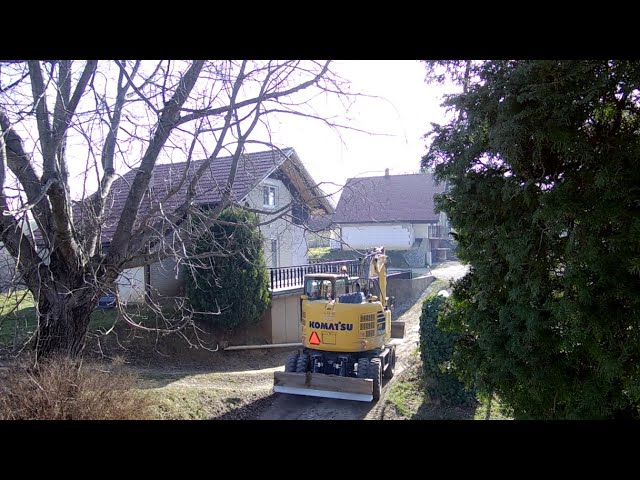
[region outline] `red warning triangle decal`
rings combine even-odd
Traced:
[[[321,343],[318,335],[315,331],[311,333],[309,340],[309,344],[314,345],[318,345]]]

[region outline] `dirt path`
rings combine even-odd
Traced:
[[[392,378],[384,384],[380,401],[372,403],[300,396],[294,395],[273,394],[275,400],[256,418],[266,420],[301,419],[380,419],[389,418],[384,408],[384,399],[394,381]],[[425,297],[447,287],[449,280],[461,277],[468,268],[457,263],[449,263],[433,270],[436,279],[412,306],[397,319],[405,322],[405,342],[397,347],[397,355],[396,374],[401,373],[406,367],[410,355],[417,347],[419,339],[419,319],[421,311],[422,301]]]

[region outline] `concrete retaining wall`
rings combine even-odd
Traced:
[[[435,280],[435,276],[423,276],[411,279],[398,279],[392,277],[388,279],[387,292],[388,297],[394,296],[396,305],[405,304],[413,304],[430,284]]]
[[[271,343],[291,343],[300,342],[302,331],[300,320],[300,296],[302,293],[302,288],[298,288],[289,290],[285,292],[276,294],[272,296],[272,306],[269,312],[263,316],[263,323],[269,321],[271,325]]]

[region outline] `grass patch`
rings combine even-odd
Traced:
[[[429,285],[429,293],[425,298],[427,297],[433,293],[437,293],[442,290],[447,290],[450,286],[450,282],[449,280],[441,279],[436,279],[430,284]]]
[[[202,420],[211,418],[219,412],[223,406],[224,401],[219,396],[217,392],[213,389],[199,389],[187,387],[166,387],[150,390],[149,392],[156,404],[154,408],[154,417],[158,419]]]
[[[269,394],[257,392],[250,393],[240,390],[221,390],[205,387],[199,388],[191,387],[171,386],[147,390],[154,402],[154,418],[166,420],[188,420],[227,419],[238,420],[255,417],[257,405],[269,400]]]
[[[309,261],[314,261],[319,260],[323,258],[327,255],[328,255],[330,251],[330,247],[319,247],[315,248],[309,248],[308,253],[308,257]]]
[[[385,403],[394,409],[397,417],[401,419],[420,420],[486,420],[487,403],[486,399],[479,399],[477,405],[473,406],[461,407],[442,404],[436,401],[432,401],[426,391],[422,367],[418,354],[412,353],[408,368],[395,378],[390,390],[385,399]],[[489,420],[510,420],[513,418],[508,413],[506,408],[494,397],[491,408]]]
[[[32,307],[34,306],[32,294],[27,290],[22,290],[9,293],[0,294],[0,318],[22,309]]]
[[[18,346],[35,334],[37,326],[37,315],[32,294],[26,289],[13,292],[0,294],[0,347]],[[119,316],[116,309],[103,310],[97,309],[92,313],[89,325],[89,332],[107,331],[113,326]]]
[[[89,331],[109,330],[113,326],[117,319],[118,313],[116,309],[109,310],[96,310],[92,313],[91,318],[89,325]]]
[[[22,290],[9,293],[0,294],[0,345],[8,345],[19,342],[32,335],[35,330],[36,324],[36,314],[32,294],[27,290]]]
[[[394,383],[386,399],[395,409],[398,414],[407,419],[411,418],[417,409],[424,401],[424,391],[417,390],[415,387],[415,382],[413,378],[409,378],[405,380],[401,379]]]
[[[503,405],[498,398],[494,396],[491,403],[491,408],[489,417],[487,419],[488,399],[484,398],[479,399],[480,403],[475,412],[474,420],[513,420],[513,416],[508,412],[508,408]]]

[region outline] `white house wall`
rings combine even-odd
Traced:
[[[15,285],[15,260],[3,245],[0,242],[0,292],[8,291]]]
[[[338,250],[340,249],[342,245],[342,241],[339,237],[335,232],[332,232],[332,235],[330,239],[330,245],[329,243],[330,250]]]
[[[343,239],[349,247],[361,249],[378,246],[383,246],[387,249],[394,250],[407,250],[412,246],[416,236],[412,224],[342,224],[342,233]]]
[[[426,223],[423,223],[419,224],[413,224],[416,239],[417,238],[428,238],[429,236],[428,229],[428,225],[430,225]]]
[[[307,250],[307,245],[304,233],[304,229],[291,223],[290,219],[279,218],[259,228],[265,238],[264,248],[267,267],[272,267],[271,240],[276,240],[278,248],[277,257],[277,266],[294,266],[308,263]],[[151,287],[151,294],[153,298],[171,297],[183,294],[184,284],[182,272],[176,270],[176,263],[174,259],[169,258],[161,262],[157,262],[149,266],[149,279]],[[276,202],[275,210],[291,202],[291,195],[283,182],[277,179],[268,178],[252,190],[242,202],[243,206],[264,210],[263,201],[263,186],[268,185],[277,187]],[[264,222],[268,217],[262,216],[261,221]]]
[[[144,303],[145,291],[145,280],[144,267],[138,267],[124,270],[118,278],[116,282],[117,286],[118,294],[120,301],[126,303]]]
[[[264,249],[268,268],[274,266],[271,250],[271,241],[276,239],[278,248],[276,263],[278,267],[294,266],[308,263],[306,239],[304,233],[304,229],[291,223],[291,218],[279,218],[270,223],[261,226],[260,230],[265,238]],[[275,211],[292,201],[292,195],[281,180],[271,178],[267,178],[251,191],[245,199],[251,208],[265,210],[263,203],[263,185],[273,186],[277,187]],[[261,222],[267,221],[270,216],[262,215]]]
[[[183,277],[180,271],[176,269],[177,261],[172,258],[168,258],[160,262],[153,263],[149,267],[149,280],[151,287],[151,294],[154,298],[178,296],[182,293],[184,283],[182,279]]]

